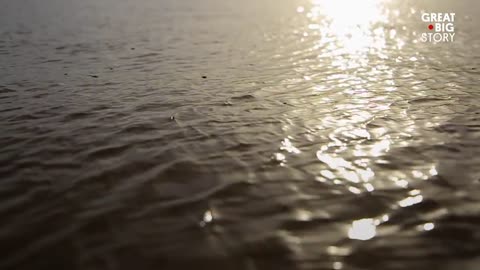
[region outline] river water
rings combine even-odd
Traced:
[[[183,0],[44,0],[0,1],[0,269],[333,269],[337,270],[450,269],[474,270],[480,268],[480,29],[480,4],[476,1],[423,1]],[[419,35],[431,31],[421,19],[421,12],[455,12],[455,41],[438,43],[422,42]]]

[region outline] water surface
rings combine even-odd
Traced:
[[[479,64],[480,57],[479,4],[475,1],[353,1],[195,0],[127,1],[20,0],[0,2],[0,261],[1,269],[325,269],[368,270],[418,269],[472,270],[480,268],[480,119]],[[421,33],[429,31],[419,15],[423,12],[455,12],[455,42],[434,44],[418,41]]]

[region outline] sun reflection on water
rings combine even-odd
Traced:
[[[304,103],[316,108],[295,110],[298,114],[289,114],[285,121],[288,133],[280,144],[280,151],[275,157],[281,166],[288,166],[293,163],[286,163],[287,159],[308,156],[315,159],[314,165],[306,164],[307,172],[314,174],[316,180],[324,184],[332,185],[337,193],[356,200],[367,194],[374,196],[392,189],[404,193],[403,197],[395,198],[394,211],[409,211],[404,209],[423,203],[427,195],[418,189],[408,190],[417,186],[417,181],[431,179],[439,173],[434,164],[402,168],[402,148],[410,146],[418,129],[408,110],[395,103],[401,103],[402,79],[415,76],[414,71],[408,68],[399,75],[400,63],[416,65],[423,59],[417,54],[400,57],[397,51],[404,48],[409,41],[405,36],[406,28],[396,28],[394,23],[398,21],[399,11],[387,8],[391,0],[367,0],[361,1],[339,0],[312,0],[309,5],[297,6],[296,15],[302,17],[302,28],[293,31],[304,48],[291,53],[294,64],[307,62],[309,66],[295,65],[294,71],[297,76],[284,81],[289,85],[307,84],[310,92],[312,99]],[[364,217],[350,222],[347,235],[350,239],[369,240],[385,233],[386,226],[376,228],[389,220],[390,211],[376,218]],[[308,142],[318,143],[311,149],[301,143],[293,129],[293,119],[302,122],[308,130]],[[302,221],[311,220],[313,211],[296,211],[295,218]],[[419,225],[418,230],[428,231],[436,228],[433,222]],[[399,131],[394,121],[402,121],[403,128]],[[328,252],[334,254],[340,252],[333,246]],[[321,107],[329,103],[331,110],[325,110]],[[335,267],[339,269],[344,267],[339,261]],[[305,116],[305,112],[314,113],[313,117]]]
[[[388,15],[382,10],[381,5],[384,1],[373,0],[355,1],[339,0],[335,1],[315,0],[313,3],[313,8],[305,15],[312,21],[309,25],[309,29],[319,29],[323,41],[331,44],[332,51],[338,56],[345,54],[354,54],[371,50],[380,50],[385,47],[385,30],[381,27],[373,27],[382,22],[388,22]],[[358,62],[359,66],[366,66],[365,62]]]
[[[353,222],[351,227],[348,232],[348,235],[350,239],[361,240],[368,240],[373,238],[376,234],[376,227],[374,219],[368,218],[370,219],[365,219],[357,220]]]
[[[388,153],[394,142],[387,129],[366,129],[364,124],[374,119],[377,114],[390,109],[389,95],[397,90],[393,69],[387,60],[391,52],[387,50],[387,40],[392,44],[398,44],[402,43],[400,36],[395,29],[389,29],[385,28],[392,16],[399,16],[385,7],[389,0],[375,0],[355,1],[339,0],[335,1],[321,0],[313,0],[311,7],[301,6],[297,8],[297,12],[307,17],[308,23],[304,31],[312,36],[318,36],[313,49],[318,51],[318,65],[330,65],[333,69],[343,71],[327,74],[324,79],[312,80],[313,76],[307,76],[314,83],[319,82],[311,90],[320,95],[334,91],[344,95],[343,99],[336,100],[335,109],[342,111],[342,115],[326,115],[320,119],[318,129],[331,128],[330,142],[316,153],[317,159],[329,167],[319,171],[320,175],[317,179],[324,182],[329,180],[336,184],[344,184],[349,191],[356,194],[364,192],[372,192],[376,189],[373,180],[375,174],[370,162]],[[359,158],[368,157],[360,163],[345,157],[344,153],[350,153]],[[407,187],[400,179],[397,186]],[[355,141],[355,145],[350,145],[345,141]],[[369,142],[363,145],[362,141]]]

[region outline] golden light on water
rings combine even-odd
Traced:
[[[398,202],[401,207],[407,207],[411,206],[415,204],[417,204],[423,201],[423,197],[422,195],[418,195],[416,196],[408,197]]]
[[[211,210],[208,210],[204,213],[202,221],[200,222],[200,226],[204,227],[205,226],[213,221],[213,215]]]
[[[340,91],[348,95],[345,101],[336,105],[339,110],[343,110],[349,113],[348,117],[338,117],[327,115],[321,119],[320,128],[334,128],[330,137],[333,141],[328,145],[327,149],[320,149],[316,154],[318,160],[330,168],[321,170],[320,175],[336,183],[344,184],[349,191],[356,194],[364,192],[371,192],[375,190],[375,183],[371,182],[376,174],[370,163],[372,159],[364,161],[362,164],[354,163],[344,157],[343,152],[353,151],[355,157],[368,157],[379,158],[385,155],[399,140],[388,134],[386,128],[372,130],[366,129],[361,125],[372,119],[379,113],[390,110],[389,97],[398,89],[394,77],[394,68],[387,59],[391,58],[392,51],[386,48],[387,40],[391,44],[404,44],[396,30],[384,28],[394,16],[400,16],[396,10],[390,10],[385,7],[390,0],[374,0],[356,1],[340,0],[336,1],[320,0],[313,0],[310,7],[299,6],[296,11],[309,19],[305,31],[311,36],[319,36],[314,49],[318,49],[319,65],[329,65],[344,72],[329,75],[323,82],[313,87],[314,92]],[[368,140],[369,144],[361,144],[350,146],[344,144],[336,138],[342,138]],[[337,84],[336,89],[331,89],[327,82],[339,80],[346,83]],[[406,187],[409,182],[402,180],[394,182],[400,187]],[[334,143],[338,149],[333,153],[327,150]],[[367,78],[358,74],[358,68],[371,77]],[[376,96],[375,101],[363,102],[371,96]],[[349,183],[361,183],[363,187],[353,186]],[[374,60],[376,65],[371,65]],[[414,177],[419,177],[417,172]],[[382,76],[382,80],[377,79]]]
[[[430,222],[425,224],[424,223],[423,228],[426,232],[427,231],[433,230],[435,226],[434,225],[434,224]]]
[[[316,8],[312,12],[312,17],[318,17],[319,13],[322,13],[335,20],[340,24],[347,25],[367,24],[378,20],[385,19],[385,17],[379,8],[379,3],[387,1],[383,0],[365,0],[361,1],[341,0],[314,0],[312,2]]]
[[[373,238],[376,234],[376,225],[374,219],[368,218],[370,219],[365,219],[357,220],[352,223],[351,227],[348,232],[348,235],[350,239],[361,240],[368,240]]]
[[[301,43],[312,41],[313,46],[307,51],[317,54],[316,60],[307,59],[315,67],[337,70],[323,77],[301,71],[301,78],[312,85],[311,89],[314,94],[322,97],[326,103],[335,103],[335,108],[339,113],[328,113],[318,119],[315,128],[319,130],[329,129],[328,141],[319,147],[314,154],[320,163],[316,178],[320,182],[343,186],[345,191],[358,196],[388,187],[403,189],[408,188],[412,179],[426,180],[438,173],[434,165],[413,168],[407,172],[395,171],[387,175],[378,168],[377,164],[389,165],[389,157],[400,146],[409,145],[405,138],[391,133],[390,128],[382,123],[368,127],[369,123],[389,112],[398,94],[399,85],[395,75],[397,68],[395,64],[400,61],[396,54],[409,42],[405,39],[404,29],[390,29],[389,25],[398,19],[399,11],[387,8],[390,0],[367,0],[361,1],[339,0],[313,0],[310,5],[296,7],[296,12],[307,21],[298,32]],[[389,216],[385,214],[380,218],[365,218],[353,221],[348,230],[348,238],[358,240],[368,240],[377,236],[377,226],[389,220]],[[419,190],[414,190],[397,202],[399,208],[409,207],[423,202],[424,198]],[[280,145],[284,153],[299,154],[300,150],[293,145],[292,140],[286,138]],[[401,59],[417,63],[420,57],[415,54]],[[405,134],[415,134],[415,125],[406,125]],[[426,231],[434,229],[433,223],[427,223],[420,228]],[[408,111],[397,108],[399,114],[408,119]],[[306,219],[305,215],[299,215],[298,219]],[[301,55],[302,51],[298,51],[294,55]]]
[[[286,151],[290,153],[299,154],[301,151],[293,145],[289,138],[285,138],[281,143],[281,145],[280,149]]]
[[[386,1],[373,0],[359,1],[353,1],[341,0],[337,1],[315,0],[313,2],[314,6],[307,15],[313,22],[309,26],[310,29],[320,29],[322,37],[325,41],[333,41],[342,49],[336,48],[336,53],[358,53],[359,51],[368,50],[372,48],[380,49],[385,46],[385,36],[383,27],[373,28],[374,24],[381,22],[386,22],[388,19],[387,15],[382,11],[381,4]]]

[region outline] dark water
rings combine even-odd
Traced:
[[[15,0],[0,2],[0,269],[306,269],[384,270],[397,269],[480,269],[480,18],[478,1],[340,1],[324,2],[257,0],[149,0],[131,1]],[[455,40],[451,43],[423,43],[418,40],[421,33],[429,31],[419,15],[423,12],[455,12]]]

